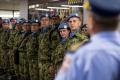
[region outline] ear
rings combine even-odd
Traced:
[[[89,27],[92,28],[93,23],[93,19],[92,16],[89,16],[87,22]]]
[[[92,15],[89,15],[87,21],[88,27],[90,34],[93,34],[94,26],[95,28],[95,23],[93,19]]]

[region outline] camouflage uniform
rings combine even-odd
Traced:
[[[72,38],[69,38],[66,44],[67,49],[68,51],[70,47],[75,44],[80,43],[82,44],[83,43],[88,41],[88,39],[84,34],[77,32],[76,33],[72,33],[74,34]]]
[[[20,66],[19,61],[19,54],[18,49],[24,37],[22,32],[20,31],[18,31],[15,36],[14,39],[13,49],[8,52],[15,54],[14,55],[14,63],[15,75],[17,75],[18,77],[19,73],[19,64]]]
[[[30,80],[29,77],[30,79],[29,72],[29,63],[28,65],[29,61],[28,63],[27,49],[27,45],[25,44],[29,41],[29,37],[30,33],[29,31],[27,32],[25,32],[21,35],[23,36],[22,41],[18,48],[19,58],[19,69],[20,73],[19,71],[20,75],[20,79],[23,80]]]
[[[59,43],[59,35],[57,31],[58,30],[52,30],[50,33],[49,37],[51,46],[51,50],[52,49],[56,48]]]
[[[49,71],[50,65],[51,65],[50,62],[51,62],[50,55],[51,57],[50,49],[50,45],[49,36],[51,29],[48,29],[48,31],[43,33],[42,32],[39,38],[39,48],[38,55],[39,69],[39,80],[53,80],[51,75]]]
[[[59,68],[63,60],[65,51],[66,51],[66,48],[65,43],[59,43],[56,48],[52,51],[51,61],[54,69],[55,69],[55,71],[56,73]]]
[[[30,80],[39,80],[39,75],[38,62],[38,51],[39,45],[38,40],[40,39],[38,39],[40,32],[34,32],[36,33],[32,33],[29,37],[29,41],[25,44],[27,44],[27,55],[29,63],[29,67],[30,73],[29,71],[30,76]]]
[[[14,39],[17,32],[16,30],[10,30],[10,37],[7,43],[8,49],[9,49],[8,53],[9,57],[9,71],[12,73],[10,74],[14,74],[14,53],[12,52],[14,44]]]
[[[62,64],[64,56],[64,53],[70,49],[72,45],[78,44],[81,45],[79,43],[83,44],[85,42],[89,40],[86,38],[87,37],[82,34],[77,33],[75,34],[71,36],[70,35],[68,39],[66,39],[66,41],[62,43],[60,42],[56,48],[54,49],[56,50],[53,50],[51,58],[52,62],[52,65],[54,65],[55,72],[58,72],[58,68],[59,69],[61,64]],[[70,34],[71,34],[71,33],[70,32]]]
[[[8,50],[9,50],[7,44],[7,42],[9,38],[10,34],[10,30],[3,30],[1,33],[0,46],[0,51],[1,55],[0,58],[1,56],[0,60],[1,62],[0,63],[1,65],[0,66],[5,69],[8,69],[9,68],[9,64],[7,63],[9,63],[9,59]]]

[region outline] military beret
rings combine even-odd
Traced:
[[[16,24],[23,24],[24,22],[24,21],[20,19],[18,20],[17,20]]]
[[[9,21],[13,20],[17,20],[17,18],[13,17],[9,19],[11,20]]]
[[[63,29],[69,29],[70,28],[68,24],[66,23],[61,23],[58,28],[58,30]]]
[[[11,22],[7,19],[5,19],[4,18],[3,23],[9,23]]]
[[[37,19],[33,19],[35,20],[31,20],[31,23],[39,23],[39,20]]]
[[[120,14],[120,0],[89,0],[89,3],[91,7],[91,11],[94,13],[99,14],[97,15],[108,17],[112,17],[116,16]]]
[[[68,22],[70,20],[68,19],[75,17],[80,19],[80,18],[79,14],[75,13],[73,13],[69,15],[67,19]]]
[[[58,15],[52,15],[52,18],[60,18],[60,16]]]
[[[24,23],[28,23],[31,24],[31,21],[29,20],[25,20]]]
[[[40,20],[45,17],[48,17],[50,19],[51,18],[49,14],[44,14],[46,15],[42,15],[40,18]]]
[[[26,20],[23,18],[18,19],[24,21]]]

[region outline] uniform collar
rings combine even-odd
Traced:
[[[39,32],[39,30],[38,30],[34,30],[30,32],[35,33]]]
[[[30,30],[29,30],[27,31],[22,32],[25,34],[27,34],[31,32]]]
[[[43,33],[48,32],[49,28],[50,27],[45,27],[41,29],[42,34]]]
[[[101,39],[114,40],[119,40],[120,36],[120,33],[117,31],[110,31],[106,32],[101,32],[97,33],[91,37],[91,41],[101,40]]]
[[[65,38],[61,38],[60,42],[63,43],[67,42],[66,41],[66,39]]]
[[[8,29],[6,29],[2,31],[6,32],[10,32],[10,30]]]
[[[70,32],[69,37],[72,38],[76,35],[75,34],[74,32]]]

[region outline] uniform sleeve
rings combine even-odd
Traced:
[[[82,80],[117,80],[113,78],[117,77],[116,76],[117,71],[118,72],[117,68],[118,70],[117,66],[118,68],[117,62],[114,56],[110,55],[113,53],[101,50],[97,50],[99,51],[93,51],[90,56],[91,56],[91,59],[88,60],[89,57],[86,57],[86,63],[84,69],[84,77],[86,77]],[[77,77],[77,80],[78,80],[79,76],[78,78],[79,75],[75,77]],[[77,70],[79,67],[78,65]]]
[[[70,70],[68,69],[71,69],[73,61],[74,61],[74,55],[69,53],[67,53],[64,58],[64,60],[60,69],[57,75],[56,76],[55,80],[71,80],[73,79],[68,79],[70,78],[66,76],[68,75]]]
[[[117,68],[117,64],[115,60],[112,56],[107,54],[106,52],[102,51],[86,51],[89,53],[83,53],[77,52],[80,54],[75,56],[78,56],[76,57],[75,57],[73,62],[72,63],[69,67],[67,71],[65,72],[59,72],[59,73],[56,78],[55,80],[116,80],[112,78],[116,75],[112,75],[115,74],[116,74],[117,70],[118,72]],[[75,54],[77,54],[76,52]]]
[[[116,76],[117,71],[118,73],[118,66],[115,58],[113,58],[115,57],[111,55],[112,53],[102,50],[94,50],[92,51],[86,51],[89,53],[80,53],[84,55],[80,55],[79,54],[78,59],[76,59],[73,63],[73,67],[70,69],[68,70],[70,70],[68,75],[66,76],[68,77],[72,75],[73,72],[75,74],[74,77],[71,78],[74,78],[69,80],[117,80],[113,78],[117,77]]]

